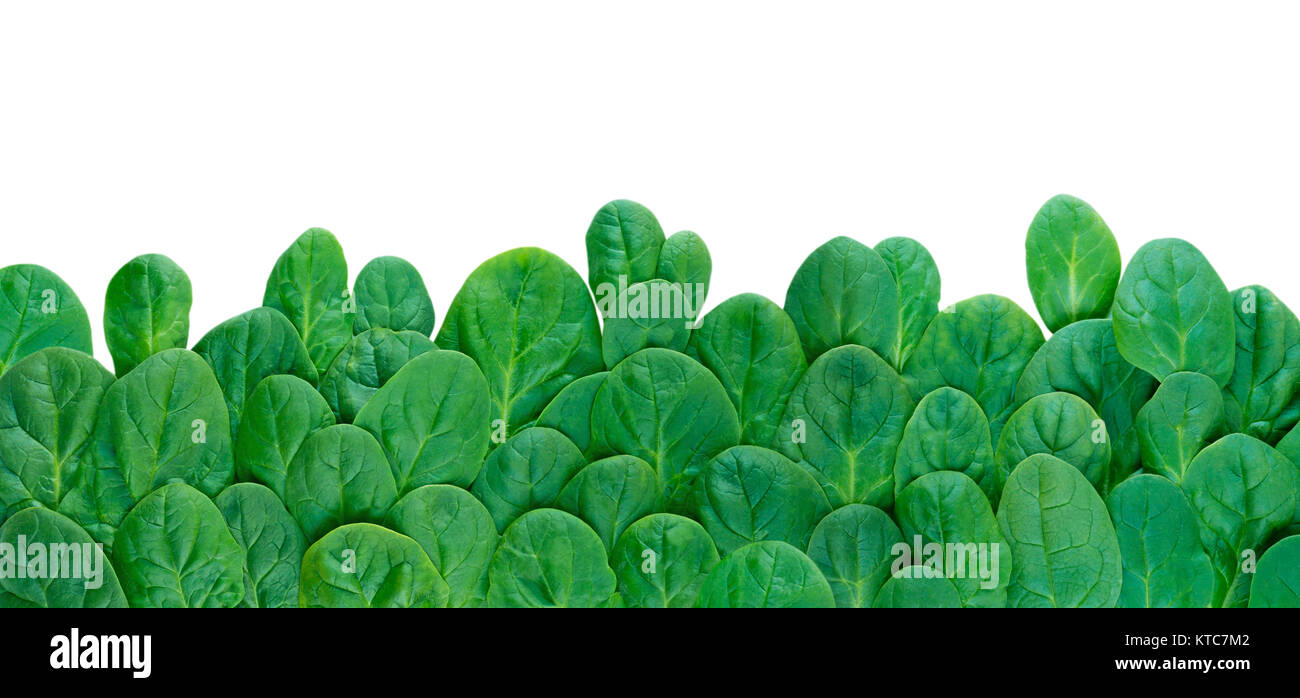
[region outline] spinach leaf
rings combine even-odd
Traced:
[[[714,457],[705,467],[695,485],[697,516],[724,555],[748,543],[763,540],[782,540],[803,550],[818,522],[830,512],[830,506],[816,480],[806,471],[779,453],[757,446],[734,446]]]
[[[174,608],[179,607],[236,607],[244,598],[244,552],[229,530],[216,505],[203,493],[183,483],[173,483],[161,487],[141,500],[122,522],[113,551],[114,565],[130,607]]]
[[[899,286],[890,268],[876,251],[851,238],[840,236],[829,241],[812,252],[795,273],[787,292],[785,309],[794,323],[809,361],[813,361],[828,350],[850,344],[858,344],[868,348],[887,361],[895,362],[900,333]]]
[[[59,556],[62,561],[74,561],[70,572],[66,567],[61,574],[55,575],[43,565],[33,570],[34,560],[23,555],[9,564],[0,578],[0,608],[122,608],[128,605],[116,573],[102,549],[94,545],[92,538],[69,518],[48,509],[33,506],[16,513],[0,526],[0,544],[15,550],[21,549],[20,536],[30,545],[34,541],[44,545],[51,558],[56,557],[55,550],[66,550],[66,554]]]
[[[620,302],[620,307],[628,309],[625,314],[606,316],[602,341],[602,353],[605,366],[611,369],[629,355],[648,347],[660,347],[683,352],[690,338],[694,310],[685,304],[687,298],[681,285],[658,279],[629,285]]]
[[[447,606],[450,592],[448,585],[420,546],[411,538],[372,523],[353,523],[334,529],[309,547],[303,559],[300,587],[300,605],[305,608],[442,608]]]
[[[165,349],[186,348],[189,331],[189,317],[192,301],[192,289],[190,279],[174,261],[162,254],[145,254],[132,259],[115,274],[108,285],[104,314],[105,337],[118,376],[124,375],[148,357]]]
[[[611,551],[610,560],[618,581],[617,590],[627,605],[639,608],[688,608],[694,605],[704,580],[720,559],[714,543],[702,526],[693,520],[675,514],[657,513],[637,520],[624,531]]]
[[[671,512],[689,512],[692,487],[698,474],[708,459],[739,442],[739,427],[736,414],[721,384],[706,368],[682,354],[659,347],[640,351],[624,360],[610,372],[597,393],[592,410],[592,452],[599,456],[622,454],[639,457],[656,469],[663,505]]]
[[[308,545],[303,533],[280,499],[267,487],[254,483],[239,483],[226,488],[214,500],[230,532],[243,551],[244,597],[239,606],[259,608],[298,607],[299,587],[302,558]]]
[[[279,257],[267,281],[263,304],[280,311],[294,324],[318,373],[323,373],[353,333],[353,313],[344,308],[349,296],[347,269],[342,247],[330,232],[321,228],[311,228],[305,232]]]
[[[835,600],[829,584],[813,561],[797,548],[783,541],[767,540],[748,544],[737,549],[716,565],[705,579],[696,601],[696,607],[715,608],[785,608],[834,607]]]
[[[664,242],[659,253],[656,277],[678,284],[686,291],[693,318],[702,310],[707,294],[711,278],[712,266],[711,256],[702,238],[697,234],[688,230],[682,230],[668,237]]]
[[[389,527],[415,540],[422,548],[449,586],[448,607],[479,607],[485,605],[488,586],[488,567],[498,544],[497,530],[487,509],[467,491],[451,485],[439,484],[416,488],[397,502],[390,510],[386,520]]]
[[[1056,457],[1076,467],[1101,494],[1107,492],[1111,484],[1108,469],[1111,457],[1110,445],[1104,425],[1088,403],[1073,394],[1056,392],[1033,397],[1013,414],[1002,433],[995,452],[995,492],[1000,493],[1012,471],[1025,459],[1033,454],[1045,453]]]
[[[1237,607],[1246,605],[1250,582],[1249,575],[1242,572],[1246,557],[1258,555],[1272,535],[1292,521],[1296,509],[1297,489],[1297,473],[1294,465],[1262,441],[1242,434],[1229,434],[1202,450],[1193,460],[1183,480],[1183,488],[1199,518],[1201,543],[1209,555],[1218,575],[1214,599],[1215,605]]]
[[[626,529],[635,521],[657,510],[659,490],[657,477],[653,469],[642,459],[631,456],[613,456],[592,463],[581,469],[562,490],[557,500],[557,507],[580,518],[597,532],[608,550],[612,550],[615,543]]]
[[[598,535],[577,517],[555,509],[537,509],[521,515],[506,529],[489,568],[488,605],[494,607],[597,607],[609,604],[615,594],[616,578],[606,561],[606,551]]]
[[[268,376],[282,374],[294,375],[313,385],[317,384],[318,374],[301,340],[286,317],[274,309],[262,307],[241,314],[218,325],[196,343],[193,350],[208,362],[216,376],[228,403],[232,428],[237,430],[247,396]]]
[[[940,277],[938,269],[928,250],[916,240],[906,237],[892,237],[881,241],[874,248],[890,270],[899,288],[899,332],[892,356],[896,357],[894,367],[901,372],[921,339],[928,324],[938,313],[938,304],[940,297]]]
[[[454,351],[433,351],[417,356],[400,369],[359,411],[354,423],[372,433],[384,448],[400,495],[424,485],[446,483],[468,488],[479,473],[490,437],[488,386],[477,366],[467,357]]]
[[[1003,536],[988,500],[975,481],[960,472],[939,471],[922,475],[900,491],[894,508],[904,539],[920,538],[922,545],[936,544],[943,547],[944,553],[934,566],[929,566],[930,556],[922,553],[923,561],[933,570],[940,572],[956,589],[961,607],[1001,608],[1006,606],[1008,585],[1013,567],[1011,548]]]
[[[928,567],[917,565],[902,569],[898,574],[892,575],[885,581],[877,595],[874,606],[877,608],[962,608],[962,599],[956,586],[939,572]]]
[[[1283,413],[1296,395],[1297,382],[1300,378],[1300,322],[1292,311],[1269,290],[1261,286],[1248,286],[1231,293],[1235,320],[1235,367],[1224,392],[1226,425],[1229,431],[1248,434],[1269,443],[1276,443],[1295,423],[1294,415],[1289,419],[1283,417]]]
[[[1141,463],[1139,440],[1134,426],[1138,412],[1157,388],[1157,382],[1151,375],[1127,362],[1120,354],[1116,346],[1112,324],[1108,318],[1077,321],[1060,329],[1041,346],[1025,368],[1016,386],[1016,404],[1022,404],[1035,396],[1053,392],[1067,392],[1081,397],[1093,407],[1105,422],[1110,439],[1112,481],[1117,481],[1138,469]]]
[[[34,506],[56,509],[77,477],[85,459],[84,448],[93,431],[99,404],[114,379],[112,375],[90,356],[72,349],[51,347],[37,351],[14,363],[0,378],[0,522],[27,507]]]
[[[1196,371],[1211,377],[1221,387],[1228,384],[1234,365],[1234,321],[1230,295],[1217,273],[1197,248],[1182,239],[1167,238],[1149,242],[1142,246],[1129,263],[1120,282],[1112,311],[1117,348],[1127,361],[1162,380],[1176,371]]]
[[[438,347],[463,352],[477,363],[489,386],[492,403],[490,420],[503,419],[509,435],[531,424],[561,389],[575,379],[603,370],[600,332],[595,306],[579,274],[560,258],[539,248],[518,248],[484,261],[469,277],[453,301],[436,341]]]
[[[1001,497],[997,516],[1004,538],[1010,543],[1013,565],[1008,595],[1008,607],[1114,607],[1119,600],[1122,584],[1122,569],[1118,540],[1102,499],[1077,468],[1049,454],[1039,453],[1028,457],[1012,471]]]
[[[289,465],[308,436],[335,423],[335,418],[324,398],[309,384],[296,376],[281,374],[264,378],[250,394],[244,406],[244,417],[237,429],[234,458],[237,477],[240,481],[255,481],[266,485],[282,500],[285,495],[285,480]]]
[[[1130,608],[1207,607],[1211,602],[1214,589],[1213,571],[1209,558],[1201,547],[1196,516],[1181,489],[1167,478],[1151,474],[1139,474],[1121,483],[1107,496],[1107,506],[1116,531],[1123,565],[1123,578],[1119,606]]]
[[[720,381],[737,411],[741,429],[741,443],[773,447],[788,396],[806,369],[807,364],[795,325],[782,308],[763,296],[755,294],[742,294],[725,300],[703,318],[699,328],[692,333],[688,353],[712,372]]]
[[[184,349],[169,349],[152,356],[109,387],[100,405],[91,443],[87,445],[91,467],[79,467],[75,481],[59,510],[75,520],[97,540],[111,547],[114,531],[132,507],[151,492],[169,482],[180,481],[197,488],[203,495],[214,496],[233,481],[234,471],[229,413],[213,371],[198,355]]]
[[[1271,546],[1260,558],[1252,579],[1249,600],[1249,608],[1300,608],[1300,535],[1292,535]]]
[[[1026,238],[1026,264],[1029,286],[1036,306],[1048,329],[1053,332],[1080,320],[1105,317],[1110,310],[1121,275],[1121,258],[1118,245],[1108,226],[1091,206],[1076,197],[1063,194],[1052,197],[1040,208],[1029,228]]]
[[[437,348],[427,336],[411,331],[396,332],[383,328],[375,328],[358,333],[340,350],[333,362],[320,379],[319,391],[341,422],[351,423],[364,404],[403,366],[414,357]]]
[[[85,309],[72,289],[52,271],[37,265],[21,264],[0,268],[0,374],[14,362],[43,348],[55,346],[67,347],[88,354],[93,353],[89,318]]]
[[[1042,333],[1037,323],[1012,301],[1000,296],[988,294],[964,300],[942,311],[931,321],[904,371],[916,399],[940,387],[949,386],[963,391],[975,398],[989,420],[991,440],[996,444],[1003,425],[1015,407],[1014,397],[1017,381],[1035,353],[1043,343]]]
[[[543,427],[531,427],[521,431],[489,454],[470,491],[482,502],[492,516],[498,531],[504,531],[510,523],[529,510],[555,507],[560,494],[566,485],[586,464],[583,454],[561,432]]]
[[[397,487],[382,448],[370,433],[354,425],[340,424],[324,428],[308,436],[291,462],[286,475],[285,502],[309,540],[315,541],[331,530],[345,523],[380,522],[397,498]]]
[[[587,455],[591,454],[592,431],[591,418],[596,395],[609,372],[601,372],[579,378],[563,388],[543,410],[536,421],[536,425],[556,429],[567,437]]]
[[[899,375],[871,350],[855,345],[847,345],[827,352],[814,361],[790,394],[778,435],[779,448],[783,454],[807,468],[822,486],[833,508],[855,502],[884,507],[892,506],[894,488],[893,473],[895,456],[907,421],[913,411],[913,402]]]
[[[435,325],[435,310],[421,275],[411,263],[399,257],[383,256],[371,260],[358,273],[355,284],[356,314],[353,321],[353,332],[359,334],[372,328],[384,328],[396,332],[411,331],[430,338]]]
[[[921,399],[904,429],[894,466],[895,495],[915,479],[932,471],[957,471],[965,474],[977,483],[991,502],[995,500],[994,452],[991,444],[989,423],[978,403],[964,392],[947,386],[931,392]]]
[[[822,519],[812,533],[808,547],[808,554],[824,575],[831,587],[838,608],[871,608],[880,588],[890,576],[896,546],[904,544],[903,537],[896,524],[881,509],[861,504],[850,504],[836,510]]]
[[[658,221],[650,210],[638,203],[626,200],[615,200],[605,205],[596,213],[586,233],[586,242],[590,287],[597,297],[603,296],[602,285],[608,284],[605,292],[656,277],[660,252],[665,242],[665,235]]]
[[[1176,483],[1181,483],[1193,459],[1202,448],[1222,434],[1224,419],[1224,405],[1219,386],[1210,378],[1200,373],[1178,372],[1169,375],[1148,402],[1139,411],[1135,429],[1139,440],[1143,468],[1166,477]]]

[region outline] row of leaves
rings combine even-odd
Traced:
[[[1299,522],[1300,321],[1270,291],[1254,285],[1230,293],[1201,253],[1185,241],[1164,238],[1141,247],[1124,270],[1113,234],[1085,202],[1063,195],[1044,204],[1028,230],[1026,256],[1030,288],[1050,339],[1024,310],[1000,295],[975,296],[939,312],[939,271],[922,244],[899,236],[870,247],[841,236],[816,249],[796,271],[783,307],[754,293],[720,302],[693,330],[678,316],[609,313],[608,288],[620,289],[620,307],[647,291],[706,294],[713,263],[701,237],[687,230],[668,237],[647,208],[622,200],[603,206],[587,231],[589,280],[544,249],[513,249],[480,265],[457,294],[435,340],[435,310],[417,270],[397,257],[367,263],[350,291],[342,248],[327,230],[309,229],[275,263],[260,307],[224,322],[187,349],[191,288],[185,273],[167,257],[145,254],[124,266],[109,284],[103,322],[117,377],[90,358],[90,321],[74,293],[53,272],[29,264],[0,269],[0,541],[101,542],[111,553],[110,581],[96,591],[75,580],[0,573],[0,605],[307,606],[1115,606],[1300,606],[1300,536],[1286,537]],[[898,546],[922,542],[988,548],[994,561],[966,553],[894,573]],[[970,572],[993,561],[988,580]]]

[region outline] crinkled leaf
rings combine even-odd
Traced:
[[[307,547],[307,542],[299,526],[280,499],[267,487],[254,483],[238,483],[221,492],[214,500],[225,521],[230,532],[243,551],[244,597],[240,605],[244,607],[268,608],[297,607],[299,602],[299,585],[302,559]]]
[[[494,607],[597,607],[609,604],[615,593],[616,579],[606,560],[606,551],[597,534],[577,517],[555,509],[537,509],[520,516],[506,529],[489,568],[488,605]]]
[[[835,599],[829,584],[814,562],[797,548],[783,541],[768,540],[748,544],[736,550],[716,565],[705,579],[696,601],[696,607],[713,608],[829,608],[835,606]]]
[[[560,432],[546,427],[530,427],[519,432],[489,454],[471,489],[472,493],[482,502],[492,516],[498,531],[504,531],[508,525],[525,512],[541,508],[554,508],[565,485],[587,464],[580,450]]]
[[[618,581],[618,591],[627,606],[641,608],[693,607],[706,576],[720,560],[714,543],[702,526],[693,520],[675,514],[657,513],[638,520],[629,526],[619,538],[609,557]]]
[[[814,530],[808,545],[808,554],[825,576],[832,589],[837,608],[871,608],[880,588],[890,576],[895,556],[895,546],[905,543],[903,537],[894,521],[880,509],[862,504],[851,504],[840,508],[823,518]]]
[[[963,391],[943,386],[922,398],[905,427],[894,465],[895,495],[918,477],[933,471],[955,471],[963,473],[976,482],[992,502],[995,498],[994,456],[988,421],[978,403]]]
[[[386,517],[389,527],[415,540],[423,549],[449,586],[449,607],[478,607],[485,604],[488,586],[488,567],[498,544],[497,530],[487,509],[467,491],[451,485],[426,485],[410,492],[392,507]]]
[[[332,529],[344,524],[366,522],[379,523],[396,500],[398,491],[382,448],[370,433],[354,425],[340,424],[327,427],[312,434],[303,443],[289,466],[286,476],[285,502],[309,541],[315,541]]]
[[[365,403],[412,358],[437,348],[427,336],[411,331],[396,332],[383,328],[375,328],[358,333],[340,350],[333,362],[320,379],[319,391],[341,422],[352,422]]]
[[[358,334],[373,328],[384,328],[397,332],[410,330],[428,338],[432,334],[435,324],[435,310],[421,275],[411,263],[399,257],[383,256],[371,260],[358,273],[355,284],[356,313],[353,323],[353,332]]]
[[[748,543],[763,540],[782,540],[804,550],[817,523],[831,510],[819,484],[809,473],[781,454],[758,446],[743,445],[731,448],[714,457],[705,467],[695,485],[697,516],[724,555]]]
[[[607,549],[612,550],[615,543],[629,525],[656,510],[659,496],[658,480],[653,468],[640,458],[623,455],[602,459],[585,466],[565,486],[557,500],[557,507],[581,518],[598,533]]]
[[[899,286],[890,268],[876,251],[851,238],[841,236],[834,238],[812,252],[795,273],[787,292],[785,307],[799,334],[807,357],[811,362],[830,349],[850,344],[864,345],[891,363],[895,361],[900,327],[899,302]]]
[[[299,604],[306,608],[442,608],[448,605],[449,587],[418,543],[406,536],[372,523],[355,523],[336,528],[310,546],[303,559]]]

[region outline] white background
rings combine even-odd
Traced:
[[[688,227],[703,235],[715,259],[709,307],[741,291],[761,292],[782,304],[789,279],[806,254],[834,234],[848,234],[870,244],[891,235],[912,235],[929,247],[943,274],[943,305],[984,291],[1005,294],[1032,310],[1024,275],[1023,235],[1039,204],[1064,191],[1093,203],[1115,232],[1126,260],[1145,240],[1172,235],[1189,239],[1206,253],[1231,288],[1259,282],[1299,306],[1297,195],[1300,191],[1300,10],[1260,3],[737,3],[644,3],[211,3],[11,3],[0,8],[0,265],[29,261],[51,267],[73,285],[93,317],[98,357],[108,363],[100,322],[105,285],[120,265],[141,252],[165,252],[189,272],[195,286],[191,344],[217,322],[259,304],[270,265],[301,230],[322,225],[342,239],[353,275],[376,254],[404,255],[423,271],[441,321],[454,292],[478,263],[507,248],[535,244],[559,253],[586,277],[584,233],[592,215],[607,199],[632,198],[651,207],[669,233]]]

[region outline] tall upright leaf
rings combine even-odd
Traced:
[[[1121,259],[1118,245],[1108,226],[1091,206],[1077,197],[1061,194],[1049,199],[1039,210],[1029,228],[1026,238],[1026,265],[1030,290],[1036,306],[1048,329],[1053,332],[1080,320],[1105,317],[1110,309],[1120,277]]]
[[[898,341],[893,354],[896,358],[894,365],[900,372],[910,358],[930,321],[937,315],[940,296],[940,277],[938,269],[928,250],[916,240],[906,237],[892,237],[881,241],[874,249],[892,272],[899,289],[899,324]]]
[[[311,228],[302,234],[277,260],[267,281],[263,304],[285,314],[297,330],[318,372],[324,372],[339,351],[352,335],[353,312],[346,307],[349,299],[347,266],[341,245],[329,231],[321,228]]]
[[[849,344],[866,346],[888,362],[896,362],[900,328],[899,285],[890,268],[876,251],[851,238],[841,236],[832,239],[812,252],[795,273],[787,292],[784,308],[793,321],[803,344],[808,359],[812,361],[830,349]]]
[[[106,295],[104,315],[105,338],[119,376],[124,375],[148,357],[162,350],[187,347],[192,299],[191,281],[185,273],[172,259],[160,254],[146,254],[134,258],[120,269],[110,281]]]
[[[648,208],[638,203],[626,200],[615,200],[602,207],[595,215],[586,234],[586,242],[590,287],[597,297],[602,296],[602,290],[617,292],[622,276],[624,286],[656,278],[660,251],[665,242],[665,235],[658,221]]]

